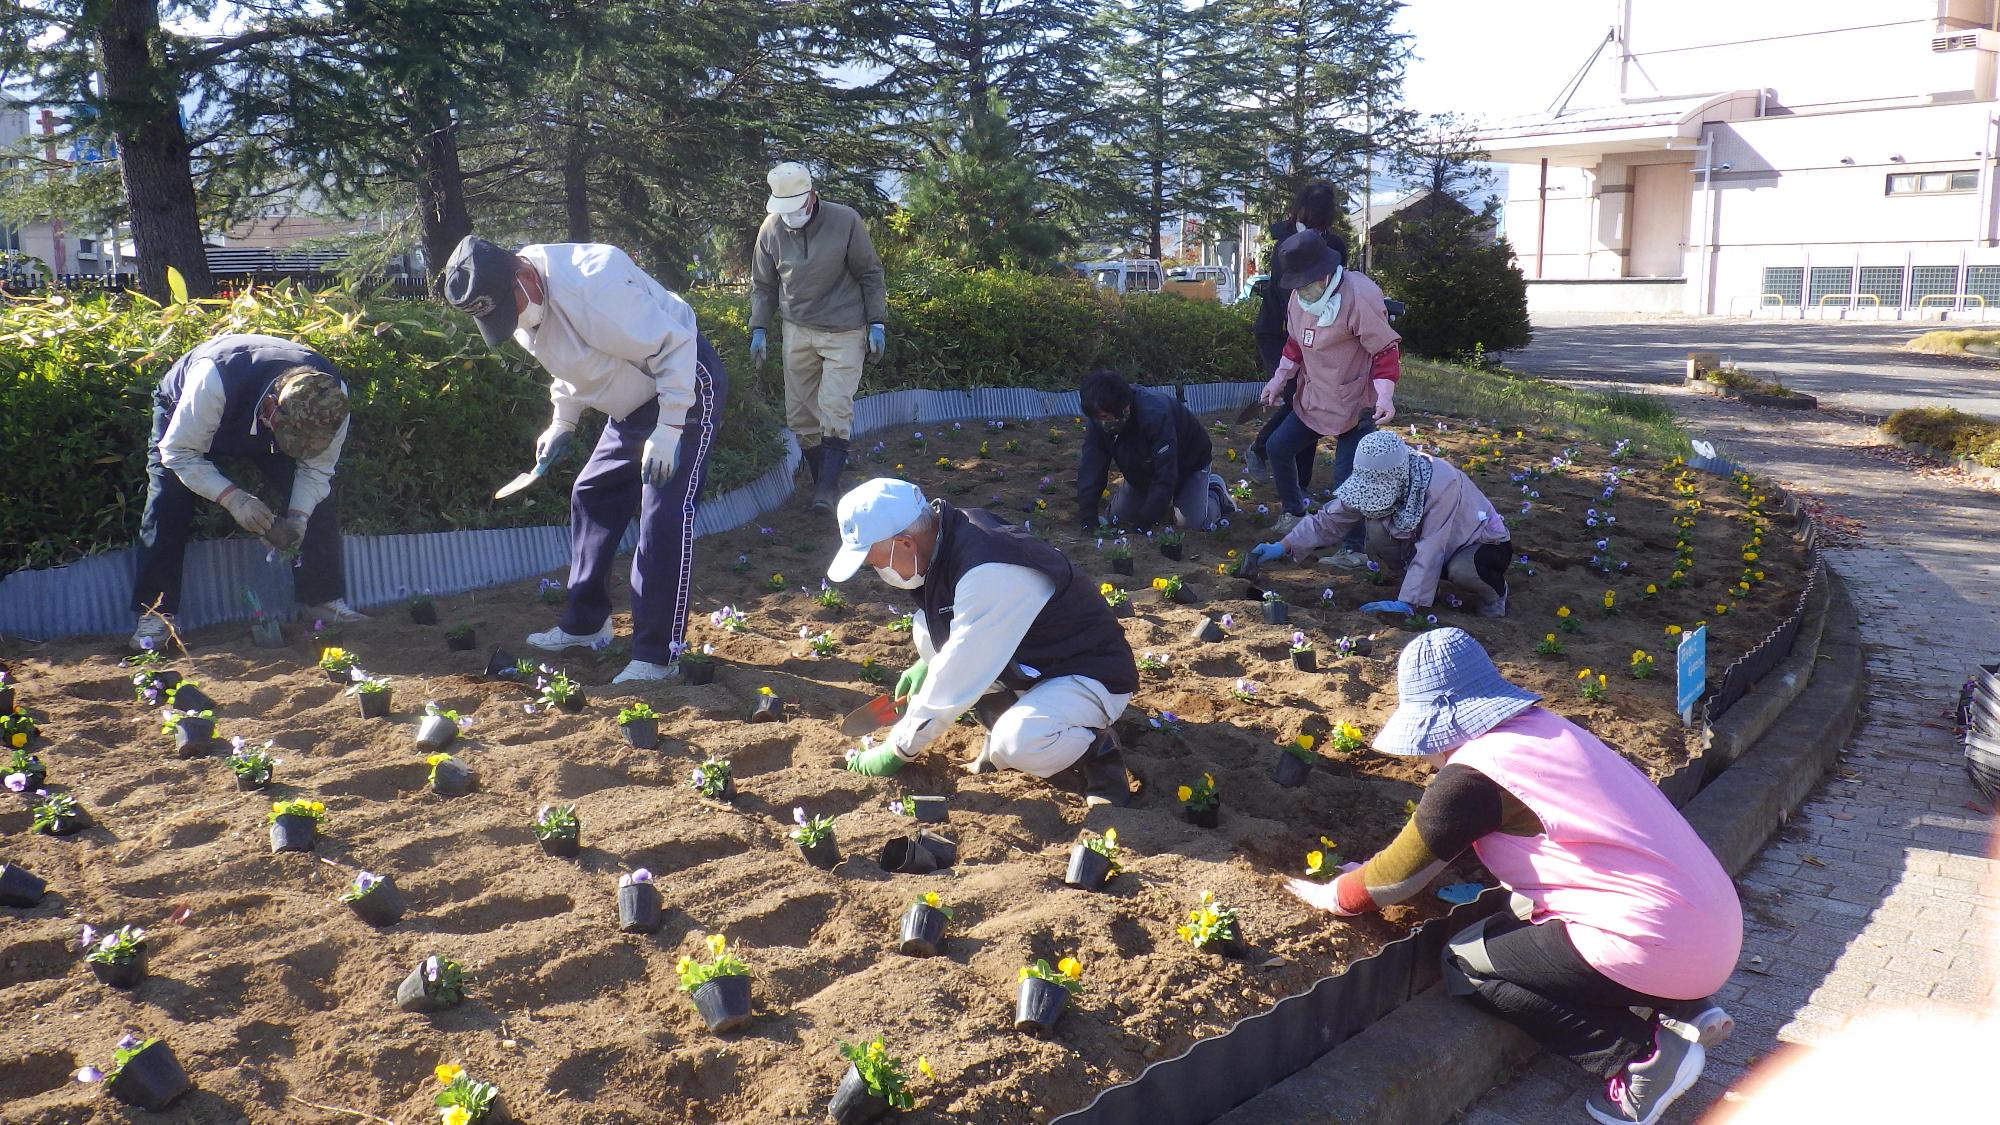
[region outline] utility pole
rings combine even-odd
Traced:
[[[1372,89],[1364,82],[1364,167],[1362,187],[1363,207],[1363,224],[1359,233],[1360,255],[1359,269],[1366,274],[1370,269],[1370,242],[1372,231],[1372,158],[1373,154],[1372,133],[1373,124],[1372,105]]]
[[[53,141],[55,126],[64,122],[45,107],[40,112],[37,122],[41,127],[44,138],[44,155],[50,177],[55,175],[56,151]],[[64,224],[59,216],[51,214],[49,218],[53,241],[52,268],[58,276],[67,272],[67,254],[64,239]]]

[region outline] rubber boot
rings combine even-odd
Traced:
[[[1129,778],[1123,761],[1122,750],[1114,731],[1107,727],[1099,733],[1079,761],[1052,779],[1066,788],[1075,788],[1079,782],[1088,805],[1128,806],[1132,799]]]
[[[817,500],[818,483],[822,474],[823,443],[802,449],[802,459],[810,476],[811,486],[805,489],[803,498],[797,502],[799,511],[813,510]]]
[[[845,439],[825,437],[820,447],[821,456],[814,494],[810,506],[811,510],[830,514],[834,512],[841,495],[840,481],[850,443]]]

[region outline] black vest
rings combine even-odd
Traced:
[[[1136,692],[1139,680],[1134,658],[1121,626],[1091,582],[1060,551],[986,511],[958,509],[940,500],[932,503],[940,525],[938,547],[920,594],[934,652],[942,649],[950,635],[956,586],[962,575],[981,564],[998,563],[1026,566],[1054,580],[1055,592],[1032,623],[1001,676],[1003,685],[1022,692],[1044,681],[1065,676],[1088,676],[1116,695]],[[1022,666],[1036,670],[1036,677],[1023,673]]]
[[[170,414],[178,405],[190,364],[204,358],[217,366],[225,393],[225,408],[208,452],[224,454],[260,454],[277,452],[270,430],[257,422],[257,408],[281,372],[297,366],[311,367],[339,377],[339,373],[332,363],[303,344],[266,335],[228,333],[201,344],[172,365],[160,383],[157,399]]]

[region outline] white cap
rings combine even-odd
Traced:
[[[928,509],[928,501],[916,485],[897,478],[873,478],[851,489],[839,501],[837,516],[841,544],[827,571],[827,577],[834,582],[843,582],[855,574],[874,545],[897,535],[914,525]]]
[[[813,189],[810,173],[804,165],[796,162],[786,162],[778,165],[770,171],[767,177],[770,193],[766,211],[772,214],[785,214],[793,212],[804,206]]]

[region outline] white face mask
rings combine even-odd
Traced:
[[[896,544],[892,539],[891,553],[888,560],[890,565],[885,567],[880,566],[873,568],[880,579],[886,584],[897,589],[912,590],[919,588],[925,583],[922,575],[906,576],[893,569]],[[915,562],[915,554],[913,550],[912,555],[913,567]]]
[[[814,211],[813,205],[809,203],[783,215],[780,217],[785,224],[792,229],[801,229],[809,223],[813,215]]]
[[[1316,298],[1308,301],[1301,290],[1298,294],[1301,308],[1309,315],[1315,316],[1317,327],[1329,327],[1337,317],[1341,303],[1339,288],[1345,270],[1337,265],[1335,271],[1327,280],[1324,288]]]

